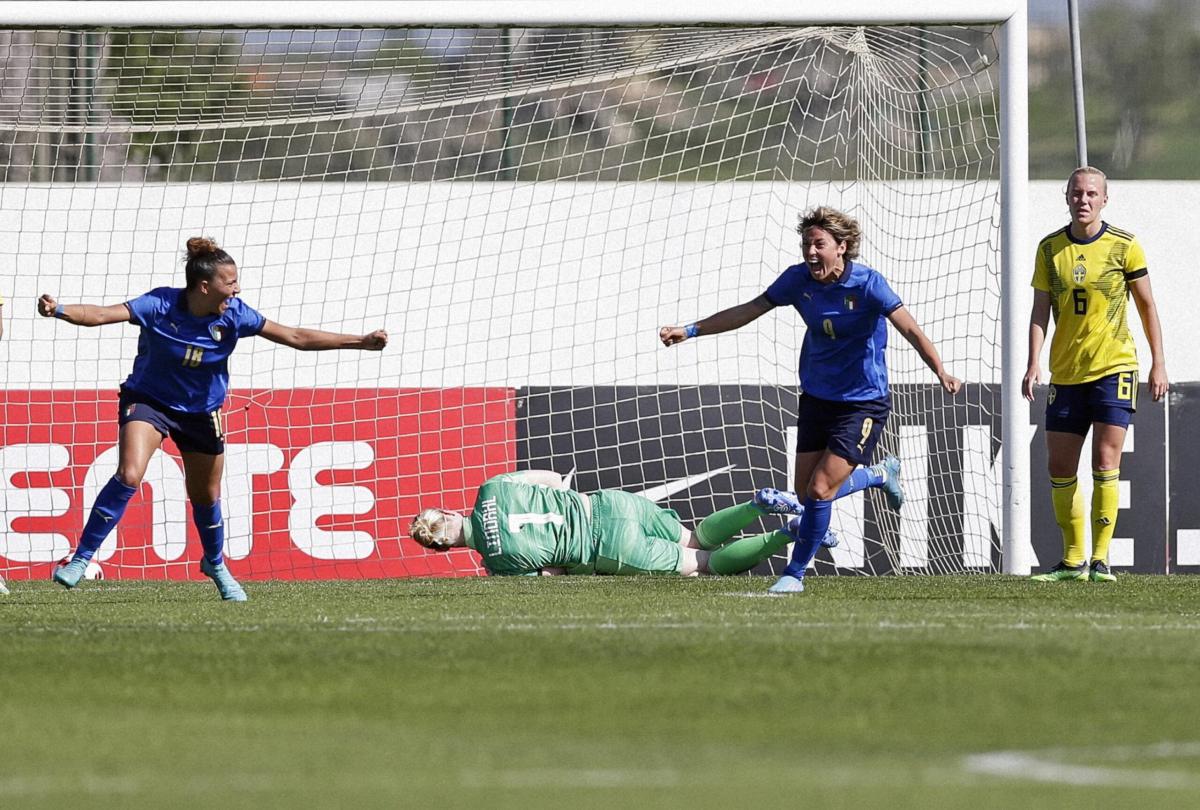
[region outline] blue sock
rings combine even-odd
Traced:
[[[831,519],[832,501],[816,500],[810,497],[802,501],[805,508],[800,521],[799,536],[792,548],[791,560],[783,573],[798,578],[802,578],[808,566],[814,558],[821,545],[820,541],[828,531]]]
[[[192,502],[193,519],[201,541],[205,558],[213,565],[220,565],[223,561],[223,551],[224,537],[223,522],[220,499],[210,505],[203,505]]]
[[[836,499],[846,496],[873,486],[881,486],[885,480],[883,475],[877,473],[870,468],[859,466],[851,474],[843,483],[834,497]]]
[[[101,489],[94,503],[74,555],[85,560],[90,560],[122,518],[129,501],[137,491],[137,488],[127,486],[115,476]]]

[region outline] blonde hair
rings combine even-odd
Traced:
[[[436,550],[446,550],[452,547],[447,536],[447,522],[445,514],[437,509],[424,509],[413,519],[410,530],[410,534],[414,540],[424,547]]]
[[[800,215],[797,233],[803,237],[805,231],[813,227],[821,228],[829,233],[837,242],[846,244],[844,258],[850,260],[858,257],[858,251],[861,238],[861,230],[858,222],[843,212],[828,206],[818,206]]]
[[[1104,193],[1107,194],[1107,175],[1101,170],[1091,166],[1084,166],[1076,169],[1072,172],[1068,179],[1065,193],[1069,194],[1071,185],[1076,176],[1081,175],[1088,175],[1097,177],[1102,181]]]

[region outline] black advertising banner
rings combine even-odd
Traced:
[[[544,387],[517,390],[518,457],[523,468],[545,468],[572,475],[572,487],[585,492],[608,488],[642,493],[677,511],[685,525],[692,526],[711,512],[744,500],[760,487],[792,488],[786,476],[793,450],[787,437],[796,420],[796,389],[780,387],[735,385],[679,387]],[[930,543],[944,561],[963,559],[963,501],[976,495],[964,487],[964,448],[968,428],[982,436],[986,458],[977,462],[990,470],[999,449],[999,391],[993,386],[969,385],[955,398],[948,397],[936,385],[894,386],[894,401],[901,414],[893,414],[878,451],[901,454],[900,435],[915,435],[930,457],[925,521]],[[865,498],[862,545],[866,559],[856,570],[884,574],[898,567],[899,523],[884,514],[878,497]],[[822,551],[818,568],[834,570],[827,551]],[[996,530],[989,527],[985,543],[996,548]],[[991,567],[999,566],[998,553],[991,551]],[[946,570],[961,570],[962,566],[946,563]]]
[[[1195,426],[1200,425],[1200,384],[1173,385],[1169,394],[1170,443],[1169,466],[1170,473],[1169,548],[1169,573],[1200,573],[1200,476],[1196,471],[1196,463],[1200,456],[1200,430]]]
[[[745,499],[759,487],[790,488],[790,430],[795,424],[797,391],[790,387],[733,385],[725,386],[623,386],[530,387],[517,390],[517,447],[520,466],[573,474],[572,486],[584,492],[604,488],[641,492],[676,510],[686,525],[693,526],[711,512]],[[935,385],[893,386],[894,412],[876,457],[892,451],[907,464],[927,462],[924,526],[928,546],[938,550],[918,569],[932,571],[979,568],[964,547],[964,516],[984,500],[996,506],[998,491],[982,491],[998,482],[997,455],[1000,450],[1000,387],[970,383],[952,400]],[[1176,429],[1171,432],[1171,499],[1167,499],[1167,415],[1164,403],[1153,403],[1143,385],[1136,420],[1121,461],[1122,505],[1109,562],[1118,570],[1161,573],[1170,570],[1200,572],[1200,499],[1195,495],[1187,461],[1200,455],[1200,432]],[[1061,538],[1050,503],[1043,421],[1045,387],[1029,410],[1033,432],[1031,442],[1031,540],[1040,568],[1051,565],[1061,557]],[[861,565],[834,567],[826,550],[818,559],[818,571],[886,573],[905,566],[898,555],[899,525],[876,496],[865,498],[862,528],[865,559]],[[1187,426],[1200,420],[1200,385],[1183,384],[1172,389],[1171,425]],[[999,569],[998,504],[984,521],[992,568]],[[1084,493],[1090,492],[1090,439],[1083,448]],[[928,460],[915,458],[923,444]]]

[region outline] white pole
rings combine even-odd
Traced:
[[[1028,188],[1027,16],[1024,6],[1015,12],[1002,27],[1001,88],[1001,257],[1002,419],[1003,455],[1002,570],[1008,574],[1027,575],[1031,569],[1030,520],[1030,452],[1029,407],[1020,391],[1027,360],[1027,326],[1032,300],[1029,283],[1031,248],[1027,243]]]
[[[1088,156],[1084,102],[1081,46],[1077,0],[1068,0],[1068,11],[1073,70],[1073,86],[1075,121],[1076,127],[1077,167],[1089,166]]]

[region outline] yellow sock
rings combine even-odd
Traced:
[[[1078,491],[1077,477],[1058,478],[1051,476],[1051,495],[1056,521],[1062,531],[1063,539],[1063,560],[1067,565],[1076,566],[1086,563],[1084,550],[1085,538],[1085,528],[1083,506]]]
[[[1093,480],[1094,484],[1091,510],[1093,547],[1091,559],[1107,562],[1110,543],[1114,533],[1119,509],[1119,469],[1100,471],[1093,471]]]

